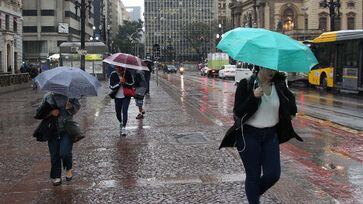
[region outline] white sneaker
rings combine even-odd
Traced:
[[[121,134],[122,136],[126,136],[127,135],[127,131],[125,127],[124,126],[121,130]]]
[[[53,182],[53,186],[58,186],[62,184],[62,182],[61,178],[55,178],[57,179],[53,179],[52,184]]]

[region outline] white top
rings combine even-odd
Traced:
[[[247,124],[257,128],[273,127],[274,126],[279,122],[279,106],[280,104],[278,96],[275,87],[274,83],[271,88],[271,94],[269,95],[264,94],[261,98],[261,102],[257,110],[246,123]]]
[[[117,94],[116,92],[115,98],[125,98],[123,88],[121,84],[120,87],[120,89],[119,87]]]

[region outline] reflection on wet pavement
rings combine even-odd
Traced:
[[[235,87],[233,82],[203,77],[172,75],[163,75],[159,86],[152,82],[151,95],[145,99],[145,120],[135,120],[138,111],[132,99],[130,106],[128,128],[129,134],[125,137],[120,137],[117,120],[114,115],[114,102],[105,96],[108,92],[107,86],[103,86],[102,97],[85,98],[81,100],[82,108],[76,119],[86,134],[86,138],[74,146],[74,180],[54,189],[48,180],[50,162],[46,143],[35,142],[31,135],[38,122],[32,116],[42,97],[42,93],[34,93],[30,89],[17,92],[0,95],[0,155],[7,155],[0,158],[0,200],[5,203],[199,203],[245,203],[242,163],[234,149],[218,150],[219,143],[229,125],[233,124],[232,113]],[[262,203],[359,203],[362,196],[362,183],[363,133],[358,129],[352,129],[334,122],[318,119],[307,114],[324,108],[322,115],[333,115],[337,112],[353,118],[359,115],[359,99],[348,101],[344,98],[331,98],[323,96],[317,100],[313,92],[305,94],[302,92],[297,95],[305,114],[300,113],[293,121],[298,133],[305,139],[304,143],[292,141],[281,146],[283,167],[283,174],[278,184],[262,198]],[[327,103],[342,108],[331,110],[327,107]]]

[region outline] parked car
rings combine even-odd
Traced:
[[[220,76],[218,77],[224,79],[226,78],[230,78],[234,79],[236,74],[236,66],[234,65],[225,65],[224,64],[223,69],[219,70],[218,75]]]
[[[201,76],[207,76],[209,70],[210,70],[207,66],[203,66],[205,67],[201,68],[200,72]]]
[[[173,65],[166,65],[168,66],[164,67],[164,74],[165,72],[168,73],[177,73],[177,68]]]

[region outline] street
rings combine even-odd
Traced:
[[[30,88],[0,95],[0,152],[2,156],[0,160],[0,203],[247,203],[244,191],[244,172],[238,153],[233,149],[218,150],[219,144],[229,126],[233,123],[232,114],[235,86],[233,81],[200,77],[197,72],[186,73],[183,77],[178,74],[163,74],[159,72],[158,78],[154,73],[151,83],[151,94],[145,101],[146,114],[144,120],[136,120],[137,110],[133,99],[130,104],[128,130],[129,134],[124,139],[119,136],[118,122],[114,114],[114,103],[106,95],[109,90],[104,82],[100,96],[81,99],[81,111],[75,116],[86,135],[85,139],[74,145],[74,179],[69,183],[64,182],[60,187],[53,187],[49,180],[50,160],[46,143],[38,143],[31,135],[38,122],[32,116],[44,93],[34,91]],[[363,113],[361,97],[338,96],[328,93],[320,93],[312,89],[293,89],[297,99],[299,112],[293,123],[298,134],[304,139],[303,143],[293,140],[281,146],[282,174],[279,182],[262,197],[262,203],[317,203],[362,203],[363,191]]]

